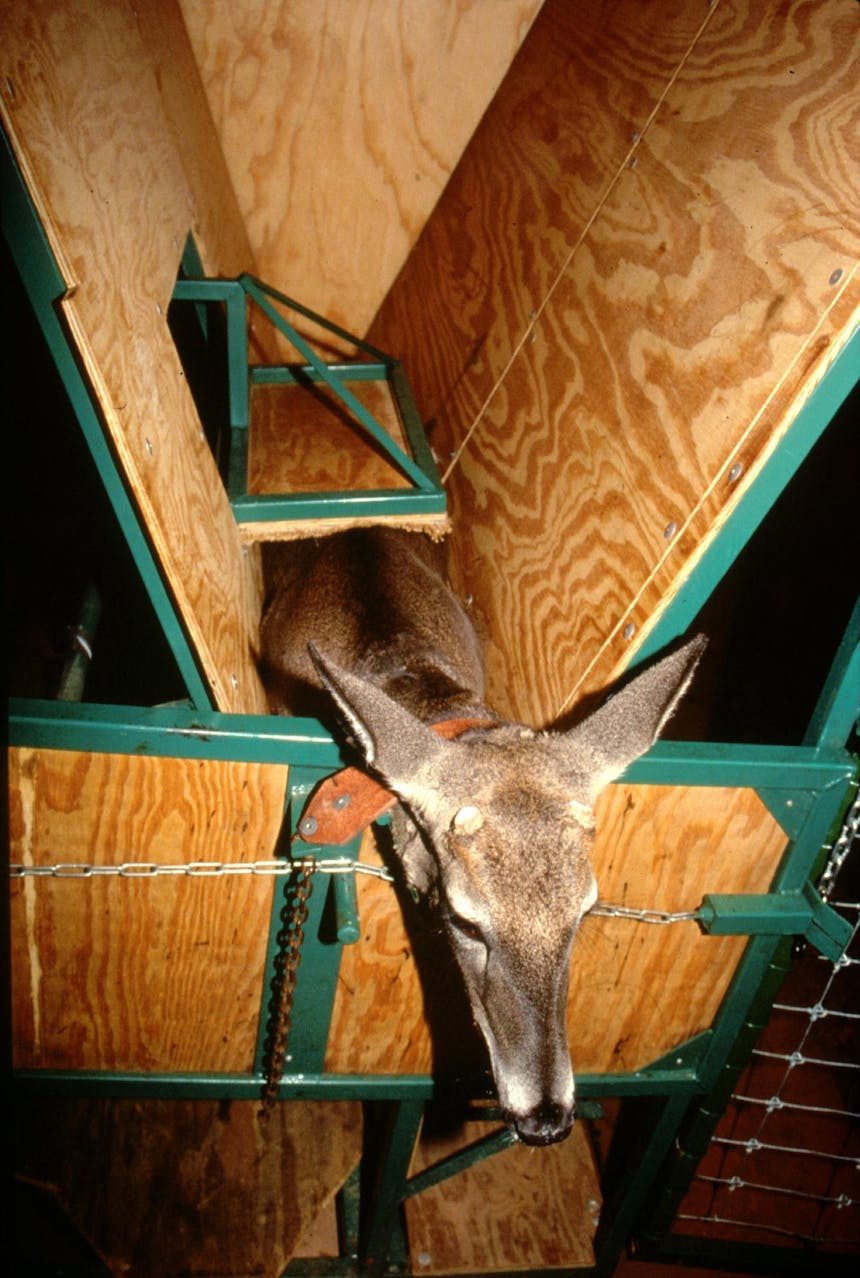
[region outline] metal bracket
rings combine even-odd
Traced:
[[[705,896],[698,914],[700,925],[709,935],[742,935],[746,934],[803,936],[827,958],[836,963],[841,958],[852,932],[851,924],[819,897],[813,885],[806,882],[801,892],[782,895],[718,894]]]

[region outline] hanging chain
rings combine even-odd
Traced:
[[[293,1005],[310,898],[313,888],[313,875],[317,864],[311,856],[290,864],[296,876],[293,905],[285,929],[276,961],[280,967],[280,974],[277,1003],[272,1031],[272,1044],[268,1059],[260,1116],[267,1118],[278,1097],[290,1034]]]
[[[860,836],[860,789],[858,789],[851,804],[846,813],[839,833],[830,848],[827,863],[818,884],[818,890],[822,900],[828,901],[833,890],[840,870],[851,849],[852,845]]]

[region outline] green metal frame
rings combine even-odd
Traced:
[[[676,1137],[704,1096],[719,1096],[725,1078],[747,1051],[753,1029],[773,996],[784,959],[786,930],[798,929],[825,948],[839,943],[839,924],[809,888],[821,864],[821,850],[857,784],[857,764],[844,747],[857,707],[852,688],[858,667],[856,612],[803,746],[790,748],[663,742],[627,770],[625,781],[651,784],[753,787],[762,795],[790,840],[770,892],[754,898],[705,897],[701,920],[713,932],[740,931],[751,938],[711,1027],[645,1068],[625,1073],[578,1075],[577,1094],[585,1115],[598,1113],[601,1099],[622,1098],[632,1122],[620,1124],[607,1165],[604,1208],[595,1244],[595,1273],[610,1274],[653,1192]],[[105,439],[94,397],[77,367],[55,306],[64,286],[5,140],[3,225],[80,424],[188,688],[191,705],[145,708],[27,700],[10,703],[9,744],[16,746],[287,764],[291,770],[280,855],[288,856],[298,811],[310,787],[343,763],[338,746],[316,720],[222,714],[213,709],[197,664]],[[426,1103],[433,1100],[468,1110],[469,1102],[493,1097],[489,1075],[437,1082],[429,1075],[332,1075],[322,1066],[342,944],[357,931],[351,890],[340,886],[338,935],[320,936],[327,894],[315,891],[295,1001],[289,1068],[280,1085],[280,1100],[360,1099],[367,1107],[373,1135],[359,1178],[352,1178],[341,1195],[344,1247],[340,1260],[294,1263],[288,1274],[379,1272],[391,1265],[406,1271],[399,1211],[404,1199],[507,1145],[507,1134],[481,1141],[454,1159],[409,1181],[408,1165]],[[857,378],[858,340],[855,336],[749,491],[641,652],[640,660],[684,631]],[[19,1071],[14,1084],[20,1089],[137,1097],[258,1098],[262,1087],[266,1008],[261,1007],[256,1059],[249,1074]],[[176,299],[225,306],[228,333],[232,434],[245,431],[250,378],[294,376],[292,369],[247,370],[247,298],[269,311],[275,301],[301,307],[246,276],[237,281],[181,281]],[[438,500],[441,491],[432,461],[415,443],[407,420],[417,474],[415,490],[396,490],[398,498]],[[299,375],[325,379],[354,412],[344,388],[344,366],[317,367],[312,351]],[[349,377],[378,376],[377,361],[396,382],[403,374],[395,362],[365,347],[373,362],[349,367]],[[269,976],[272,969],[285,883],[274,899],[270,931]],[[248,516],[241,492],[233,492],[234,506]],[[393,494],[362,494],[370,505]],[[671,1201],[659,1206],[669,1220]]]
[[[234,280],[180,279],[174,287],[173,301],[223,305],[226,313],[231,434],[227,487],[232,509],[239,524],[345,517],[354,518],[394,515],[428,516],[445,514],[446,495],[401,363],[294,300],[246,273]],[[247,489],[250,396],[253,385],[324,383],[359,426],[410,482],[411,487],[333,492],[250,494]],[[248,304],[249,299],[305,360],[301,365],[248,366]],[[297,313],[370,357],[362,362],[326,363],[278,308],[277,304]],[[370,381],[388,382],[411,452],[405,452],[352,391],[350,385]]]

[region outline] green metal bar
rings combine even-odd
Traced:
[[[332,875],[332,885],[336,918],[336,931],[338,940],[344,944],[355,944],[360,938],[360,930],[355,873]],[[345,855],[357,857],[362,840],[358,839],[353,843],[354,851],[347,851]]]
[[[675,1152],[662,1183],[657,1189],[642,1232],[648,1240],[657,1240],[669,1229],[700,1161],[705,1152],[737,1082],[766,1023],[775,997],[790,966],[791,942],[784,938],[769,945],[764,940],[759,943],[764,953],[770,949],[760,980],[735,1031],[734,1037],[711,1084],[710,1094],[692,1110],[676,1141]]]
[[[3,231],[75,415],[137,569],[141,577],[190,698],[199,707],[209,707],[213,702],[172,600],[107,443],[96,403],[88,384],[83,379],[73,347],[61,323],[56,303],[66,295],[65,285],[19,171],[4,131],[0,148],[0,185],[3,191],[2,210]]]
[[[306,318],[351,345],[355,346],[376,360],[388,364],[392,359],[386,354],[364,340],[357,337],[299,302],[247,273],[240,276],[238,281],[250,294],[252,290],[262,293]]]
[[[352,519],[373,518],[392,513],[422,515],[444,514],[446,507],[446,497],[444,491],[391,488],[387,489],[356,491],[334,491],[269,495],[230,492],[231,504],[237,523],[249,525],[257,523],[299,519],[319,519],[338,515]]]
[[[804,937],[826,957],[835,962],[840,958],[852,933],[851,925],[819,897],[811,883],[806,883],[802,894],[780,895],[706,895],[699,911],[699,919],[705,931],[711,935],[759,934]]]
[[[404,1198],[412,1197],[430,1188],[517,1143],[517,1138],[507,1127],[487,1135],[410,1178],[405,1185]]]
[[[409,1166],[424,1111],[424,1102],[410,1100],[395,1103],[384,1117],[384,1128],[374,1162],[375,1166],[367,1200],[371,1206],[363,1227],[361,1252],[365,1263],[372,1271],[381,1269],[389,1255],[391,1241],[398,1228],[401,1204],[403,1200]]]
[[[221,303],[225,306],[227,330],[229,407],[231,427],[245,430],[249,423],[249,375],[247,359],[247,298],[243,287],[236,280],[180,279],[175,283],[172,296],[173,302]]]
[[[690,628],[700,610],[799,468],[841,405],[860,380],[860,331],[859,327],[823,376],[774,450],[739,501],[730,518],[723,523],[689,576],[631,659],[631,668],[649,660]]]
[[[85,1096],[106,1095],[121,1097],[196,1099],[220,1098],[245,1100],[258,1098],[265,1079],[262,1070],[246,1073],[189,1073],[24,1069],[13,1072],[13,1084],[29,1092]],[[399,1075],[377,1074],[352,1075],[287,1071],[282,1080],[278,1099],[432,1099],[438,1095],[438,1087],[431,1075]],[[701,1082],[696,1068],[649,1068],[629,1073],[576,1075],[577,1100],[675,1095],[686,1097],[702,1094]],[[491,1096],[491,1087],[485,1078],[445,1079],[444,1088],[445,1101]]]
[[[761,1275],[765,1278],[856,1278],[857,1256],[823,1249],[818,1253],[805,1246],[788,1247],[749,1242],[743,1243],[736,1239],[729,1241],[702,1236],[669,1234],[657,1248],[646,1243],[637,1248],[637,1259],[663,1265],[668,1273],[674,1273],[678,1266],[679,1278],[683,1278],[685,1267],[691,1266],[737,1273]]]
[[[284,334],[332,391],[343,403],[371,436],[412,482],[421,490],[432,488],[433,482],[412,459],[405,454],[365,407],[323,361],[318,358],[312,348],[270,303],[258,283],[247,276],[242,276],[241,281],[249,295],[277,328]]]
[[[263,715],[237,715],[211,711],[203,712],[185,705],[148,708],[65,703],[40,700],[14,699],[9,703],[8,740],[9,745],[123,754],[138,754],[168,757],[305,765],[330,772],[343,765],[343,755],[329,733],[317,720]]]
[[[59,700],[79,702],[83,696],[87,675],[92,659],[92,649],[101,616],[101,597],[96,587],[91,584],[86,588],[77,623],[72,633],[73,649],[64,666],[57,694]]]
[[[299,367],[292,365],[276,365],[254,366],[249,369],[251,385],[285,385],[309,383],[317,384],[323,381],[317,369],[307,364]],[[390,380],[391,365],[384,363],[359,363],[327,364],[329,371],[346,381],[362,382]]]
[[[607,1190],[594,1243],[594,1250],[597,1274],[609,1276],[613,1274],[650,1188],[671,1147],[680,1122],[689,1104],[688,1097],[675,1095],[636,1103],[636,1109],[625,1116],[625,1127],[616,1127],[607,1167]]]
[[[848,741],[860,715],[860,600],[857,600],[804,738],[803,745],[826,746],[842,746]]]

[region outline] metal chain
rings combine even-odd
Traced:
[[[115,865],[97,865],[73,862],[63,862],[47,865],[25,865],[18,863],[9,865],[9,878],[48,877],[67,879],[86,879],[98,877],[114,877],[147,879],[167,875],[182,875],[190,877],[215,877],[227,875],[262,875],[284,876],[294,873],[297,861],[278,859],[238,863],[232,862],[200,861],[172,864],[148,862],[126,862]],[[362,863],[346,857],[317,860],[311,856],[302,860],[313,862],[313,872],[332,874],[360,873],[393,882],[392,874],[382,867]]]
[[[288,920],[277,959],[281,967],[277,1004],[272,1032],[272,1044],[268,1059],[260,1116],[267,1118],[278,1097],[289,1039],[294,998],[304,936],[304,927],[308,914],[308,904],[313,888],[313,876],[316,863],[311,856],[291,864],[296,877],[293,907]]]
[[[598,902],[588,911],[591,915],[629,919],[650,924],[663,925],[689,921],[698,921],[700,917],[700,911],[667,912],[654,909],[640,909]]]
[[[828,901],[832,893],[840,870],[851,849],[852,845],[860,836],[860,790],[859,788],[850,806],[847,811],[839,834],[830,847],[828,860],[818,885],[818,890],[822,900]]]
[[[281,876],[294,874],[298,861],[278,859],[236,863],[231,862],[199,861],[171,864],[148,862],[126,862],[115,865],[97,865],[74,862],[64,862],[42,865],[24,865],[16,862],[9,866],[9,878],[26,878],[88,879],[104,877],[116,877],[132,879],[149,879],[167,875],[197,878],[234,875]],[[667,912],[651,909],[638,909],[598,902],[589,911],[591,915],[624,918],[657,925],[699,920],[699,911]],[[311,866],[310,873],[337,874],[357,873],[393,882],[393,875],[383,867],[366,864],[346,857],[319,860],[305,856],[300,864]]]

